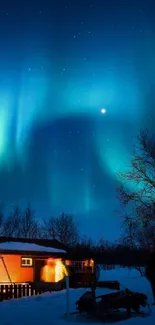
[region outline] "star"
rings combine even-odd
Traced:
[[[106,113],[106,109],[104,108],[101,109],[101,114],[105,114]]]

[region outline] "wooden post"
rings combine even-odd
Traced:
[[[70,308],[69,303],[69,276],[66,276],[66,313],[68,317],[70,313],[70,309],[69,311]]]
[[[3,264],[7,275],[10,282],[11,283],[12,283],[11,278],[8,271],[7,267],[4,260],[3,256],[0,257],[1,259]]]

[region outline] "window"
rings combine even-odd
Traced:
[[[33,261],[32,258],[22,257],[21,260],[21,266],[26,267],[31,267],[33,265]]]
[[[79,271],[83,271],[84,266],[84,262],[82,261],[72,261],[72,265],[74,269],[74,270],[78,272]]]
[[[94,270],[94,265],[93,267],[94,263],[93,265],[94,261],[92,260],[86,260],[82,261],[72,261],[71,264],[74,270],[74,271],[78,273],[78,272],[82,273],[80,272],[87,272],[89,270],[91,272],[95,271]]]

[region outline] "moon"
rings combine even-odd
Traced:
[[[101,109],[101,114],[105,114],[106,113],[106,109],[104,108]]]

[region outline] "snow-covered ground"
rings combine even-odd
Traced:
[[[39,296],[25,298],[6,301],[0,303],[0,324],[3,325],[48,325],[64,325],[68,324],[75,325],[79,323],[79,319],[75,315],[68,318],[64,317],[64,315],[66,312],[66,294],[65,290],[61,292],[43,294]],[[149,284],[147,280],[141,276],[136,270],[132,270],[117,268],[118,269],[107,271],[102,271],[100,277],[101,280],[119,280],[121,284],[130,289],[136,291],[142,292],[147,294],[149,299],[149,303],[152,304],[153,300],[151,289]],[[135,323],[138,325],[152,325],[155,321],[155,307],[151,306],[152,310],[151,314],[144,318],[137,317],[126,320],[121,321],[121,325],[134,325]],[[70,289],[70,311],[75,311],[75,303],[78,298],[85,292],[85,289],[76,289],[78,290]],[[105,289],[98,290],[103,293],[107,293],[112,291]],[[83,319],[81,325],[87,324]],[[100,324],[98,322],[92,324]],[[88,325],[88,319],[87,322]]]

